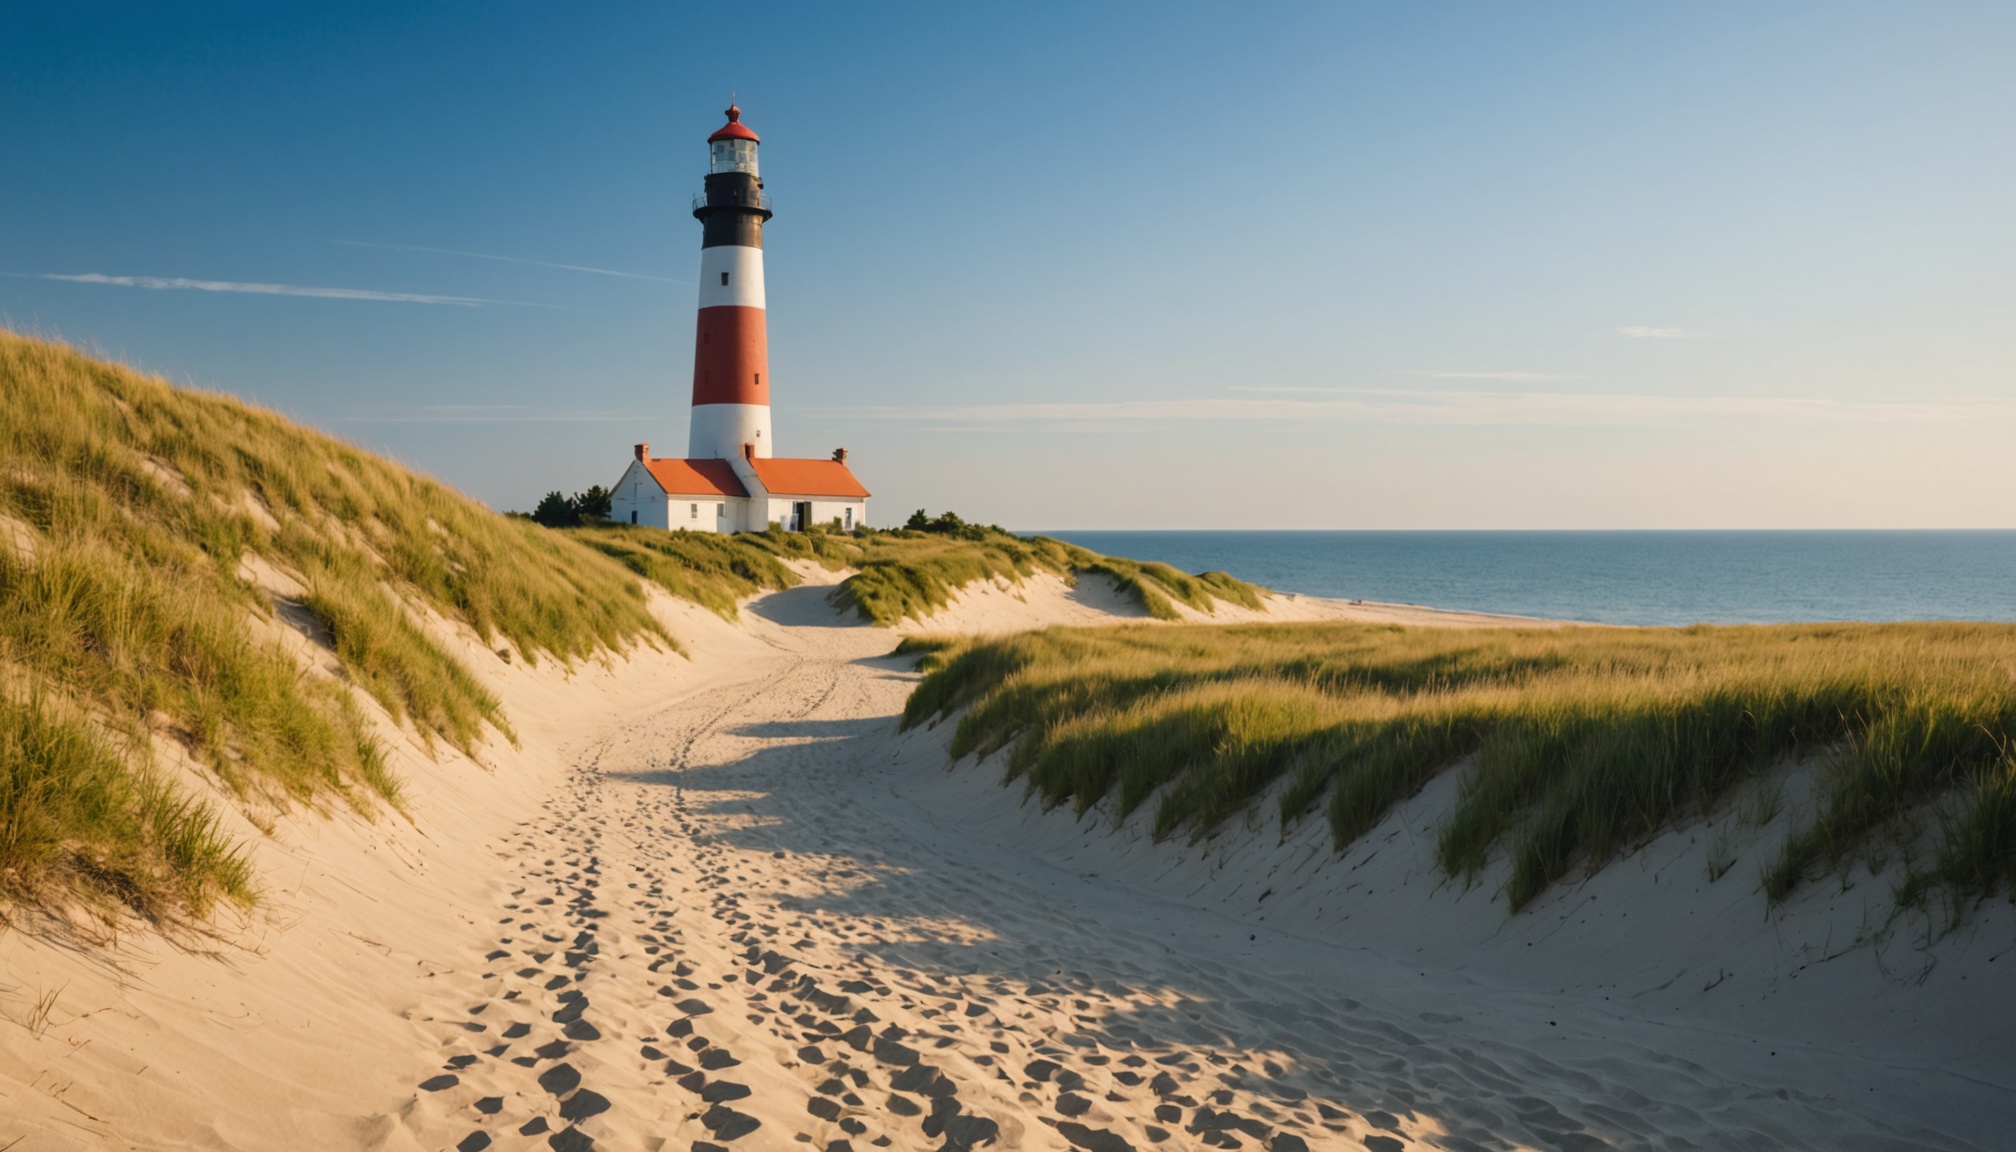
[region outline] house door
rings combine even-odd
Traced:
[[[808,502],[798,502],[793,504],[792,529],[798,531],[803,531],[810,527],[812,516],[812,504]]]

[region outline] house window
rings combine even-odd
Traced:
[[[728,286],[730,282],[730,273],[725,271],[720,274],[721,278],[721,286]]]
[[[690,518],[694,519],[698,519],[698,504],[696,503],[691,505],[690,510]]]
[[[638,515],[637,511],[633,509],[630,513],[629,522],[634,526],[638,521]]]
[[[843,526],[845,530],[851,531],[854,526],[854,511],[852,507],[849,507],[844,510],[843,517]]]

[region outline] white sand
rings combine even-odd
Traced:
[[[1751,881],[1766,829],[1684,830],[1516,918],[1491,899],[1492,879],[1466,894],[1441,883],[1426,862],[1433,814],[1455,777],[1434,785],[1339,862],[1314,820],[1283,841],[1263,818],[1202,848],[1144,843],[1136,829],[1023,808],[992,766],[945,768],[944,729],[897,735],[892,719],[916,677],[885,654],[896,637],[840,619],[813,586],[760,599],[737,625],[661,600],[693,660],[651,653],[566,676],[467,652],[504,697],[523,746],[487,751],[483,764],[401,750],[414,818],[295,815],[255,841],[268,902],[232,939],[185,951],[131,932],[108,951],[26,922],[0,939],[0,1042],[0,1148],[797,1148],[1079,1147],[1820,1148],[1998,1148],[2016,1119],[2005,905],[1927,951],[1903,928],[1880,947],[1855,943],[1873,885],[1816,891],[1770,919]],[[977,591],[918,631],[988,631],[1136,615],[1106,589],[1039,582]],[[1276,602],[1273,617],[1478,622],[1451,613],[1303,600]],[[1709,849],[1744,853],[1719,883],[1705,881]]]

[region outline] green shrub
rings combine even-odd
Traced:
[[[530,514],[506,513],[512,516],[521,516],[548,528],[565,528],[598,524],[609,520],[614,494],[596,484],[586,490],[569,497],[556,490],[545,495]]]

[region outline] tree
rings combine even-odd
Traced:
[[[568,497],[557,491],[549,492],[539,503],[529,518],[548,528],[566,528],[608,521],[611,512],[613,493],[595,484],[588,489]]]
[[[918,509],[908,520],[904,526],[908,530],[944,535],[964,535],[968,527],[967,523],[953,511],[947,511],[933,519],[922,509]]]
[[[556,490],[550,492],[542,498],[530,516],[534,521],[548,528],[559,528],[572,526],[578,522],[578,516],[573,502]]]
[[[598,485],[593,485],[584,492],[577,493],[571,501],[576,517],[576,523],[601,521],[609,519],[614,494]]]

